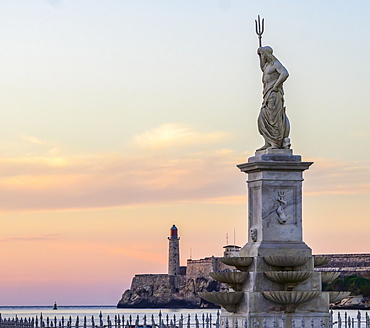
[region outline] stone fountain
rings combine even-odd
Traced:
[[[211,273],[212,279],[229,284],[229,292],[204,292],[199,295],[204,299],[222,306],[221,319],[221,326],[233,328],[237,326],[273,326],[273,319],[284,314],[287,328],[292,327],[292,322],[296,320],[304,321],[307,327],[315,321],[318,327],[323,317],[325,326],[329,325],[329,303],[347,297],[347,292],[322,292],[322,282],[330,282],[337,277],[339,273],[315,272],[313,268],[330,262],[330,257],[313,257],[311,249],[302,241],[302,189],[303,173],[314,163],[301,161],[301,156],[293,154],[289,140],[290,125],[284,104],[283,82],[289,77],[288,71],[276,58],[271,47],[260,47],[257,52],[259,56],[263,85],[263,101],[258,120],[258,129],[266,144],[255,152],[255,156],[249,158],[247,163],[236,165],[240,170],[248,175],[248,215],[249,229],[248,242],[240,251],[238,257],[226,257],[222,259],[223,263],[235,267],[235,272],[221,272]],[[258,19],[256,30],[261,41],[263,29]]]

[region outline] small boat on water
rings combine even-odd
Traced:
[[[57,305],[57,304],[55,301],[53,308],[53,310],[58,310]]]

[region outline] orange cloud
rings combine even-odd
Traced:
[[[183,125],[172,123],[168,123],[141,134],[134,137],[135,144],[142,148],[155,150],[173,147],[182,147],[190,145],[203,144],[210,144],[218,142],[228,137],[225,132],[219,132],[205,133],[196,131],[189,127]]]
[[[27,135],[21,135],[21,139],[29,142],[32,143],[40,145],[45,145],[48,143],[36,137]]]
[[[101,208],[146,204],[184,202],[227,204],[243,204],[246,200],[245,176],[239,172],[235,165],[246,161],[249,154],[221,148],[214,141],[224,138],[222,133],[208,134],[174,124],[166,124],[133,138],[139,147],[125,153],[104,153],[87,156],[72,157],[49,154],[41,156],[18,158],[4,158],[0,160],[0,207],[2,211],[29,211]],[[317,158],[315,165],[305,173],[305,191],[306,195],[321,194],[365,194],[370,192],[370,165],[365,162],[340,162]],[[158,147],[163,147],[160,153],[143,151],[142,147]],[[191,150],[177,149],[178,144],[191,146]],[[199,150],[198,146],[203,143],[205,150]],[[171,148],[168,152],[165,147]]]
[[[146,158],[142,156],[131,157],[117,154],[102,154],[86,158],[70,158],[65,160],[63,166],[54,165],[53,161],[46,161],[42,158],[15,160],[11,166],[12,161],[8,159],[0,163],[0,191],[3,195],[0,199],[0,205],[3,210],[30,210],[107,207],[158,202],[160,203],[189,200],[196,200],[213,197],[227,196],[230,192],[234,194],[238,192],[238,188],[230,188],[229,184],[234,180],[236,185],[239,177],[235,166],[229,166],[230,156],[234,157],[237,164],[237,154],[210,151],[206,154],[183,154],[181,158]]]
[[[247,196],[245,195],[234,195],[236,196],[231,196],[219,197],[211,198],[202,200],[202,203],[217,204],[237,204],[235,205],[242,204],[246,204],[247,202]]]

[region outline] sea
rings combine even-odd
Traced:
[[[200,321],[203,315],[211,314],[214,322],[219,310],[215,309],[154,309],[150,308],[146,309],[119,309],[114,306],[58,306],[58,310],[53,310],[53,306],[0,306],[0,313],[2,318],[27,318],[38,317],[42,314],[44,320],[48,317],[51,319],[57,318],[58,320],[62,318],[69,319],[70,316],[74,322],[78,316],[81,321],[85,316],[89,319],[94,316],[94,320],[99,320],[100,312],[102,315],[102,319],[105,321],[109,315],[112,321],[116,315],[121,317],[124,316],[126,321],[131,316],[134,322],[138,315],[141,321],[145,314],[149,323],[151,319],[152,314],[157,322],[160,311],[164,321],[167,315],[171,318],[175,315],[178,319],[182,314],[185,319],[190,314],[192,318],[197,315]],[[333,310],[333,317],[335,321],[339,313],[343,319],[346,311],[348,317],[356,319],[359,313],[364,321],[367,311],[370,316],[370,311],[362,310]]]

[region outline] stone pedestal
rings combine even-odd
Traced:
[[[296,325],[301,324],[303,319],[306,326],[311,326],[312,322],[319,327],[322,321],[328,327],[329,313],[329,296],[321,291],[321,274],[314,271],[314,261],[311,249],[302,241],[302,190],[303,172],[309,168],[312,162],[302,162],[300,156],[292,154],[292,150],[278,149],[272,149],[259,152],[246,163],[238,165],[239,169],[248,175],[248,182],[249,234],[248,243],[240,250],[239,257],[254,258],[247,270],[249,274],[241,289],[245,293],[242,301],[234,307],[235,311],[229,312],[222,308],[221,319],[221,327],[227,327],[245,326],[252,327],[256,325],[274,327],[274,320],[283,316],[285,321],[285,327],[292,327],[294,320]]]
[[[248,182],[249,233],[248,244],[240,251],[240,256],[263,256],[282,255],[286,256],[311,255],[311,251],[302,240],[302,191],[303,171],[308,169],[312,162],[301,162],[301,156],[292,155],[292,150],[272,149],[258,153],[253,157],[249,158],[248,163],[238,165],[239,169],[248,175]]]

